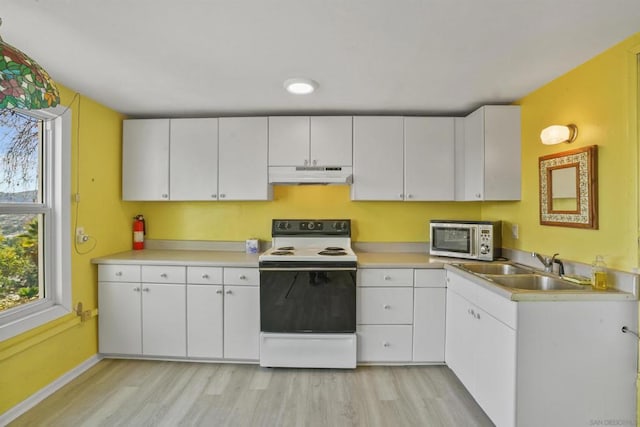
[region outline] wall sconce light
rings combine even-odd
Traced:
[[[578,131],[577,126],[572,124],[567,125],[553,125],[543,129],[540,135],[541,142],[546,145],[552,145],[562,143],[571,143],[576,139]]]
[[[0,36],[0,108],[37,109],[53,107],[59,104],[60,100],[58,89],[48,73],[35,61],[18,49],[3,41]]]

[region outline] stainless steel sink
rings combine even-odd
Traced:
[[[563,280],[548,276],[537,274],[524,274],[522,275],[485,275],[486,278],[500,285],[507,287],[516,289],[540,291],[555,291],[559,290],[576,291],[580,291],[589,288],[584,286],[570,283]]]
[[[485,275],[503,275],[526,274],[531,274],[532,270],[506,263],[470,263],[468,264],[459,264],[458,267],[459,267],[473,273]]]

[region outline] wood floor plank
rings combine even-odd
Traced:
[[[398,366],[394,367],[362,366],[354,370],[264,368],[252,365],[148,361],[105,359],[10,424],[11,426],[231,426],[299,427],[402,426],[456,427],[461,426],[493,426],[491,422],[450,370],[443,366]]]

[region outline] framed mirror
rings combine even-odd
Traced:
[[[540,224],[545,225],[598,229],[597,208],[597,146],[594,145],[573,150],[545,156],[539,157],[540,201]]]

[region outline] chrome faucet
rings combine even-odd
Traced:
[[[559,254],[560,253],[556,253],[551,257],[545,257],[535,252],[532,252],[532,257],[536,257],[544,266],[544,268],[545,272],[549,272],[552,273],[553,271],[553,265],[556,260],[556,258]]]

